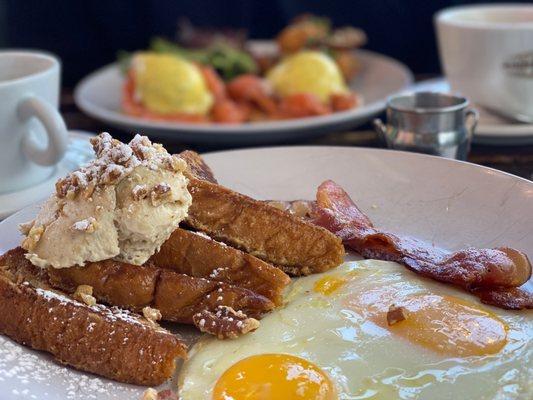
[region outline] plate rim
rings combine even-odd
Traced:
[[[208,151],[200,153],[203,157],[212,155],[217,156],[223,154],[230,154],[240,152],[257,152],[281,149],[303,150],[311,148],[316,149],[344,149],[356,152],[366,152],[386,154],[390,153],[394,153],[401,157],[427,159],[431,159],[438,162],[448,164],[457,164],[489,172],[493,174],[505,176],[516,180],[525,184],[533,189],[533,181],[508,172],[485,166],[467,161],[446,158],[434,155],[425,154],[405,151],[376,148],[333,145],[296,145],[292,146],[263,146],[255,148],[249,148],[222,150]],[[39,205],[39,201],[26,206],[4,219],[0,221],[0,225],[2,225],[27,209]]]
[[[437,162],[466,165],[493,173],[499,174],[513,178],[533,186],[533,181],[505,171],[490,167],[478,164],[468,161],[460,160],[433,155],[428,154],[382,148],[376,148],[360,146],[326,145],[321,145],[303,144],[301,145],[284,146],[282,145],[278,146],[274,145],[270,146],[264,146],[253,148],[237,148],[233,149],[208,151],[200,153],[201,156],[218,155],[222,153],[247,152],[277,149],[307,149],[311,148],[336,149],[350,149],[350,151],[357,151],[381,153],[395,153],[401,156],[418,158],[440,160]]]
[[[202,155],[210,156],[217,156],[224,154],[231,159],[231,155],[237,152],[247,152],[270,151],[273,149],[285,149],[295,151],[304,151],[310,148],[315,148],[323,149],[324,151],[341,149],[345,151],[357,153],[363,153],[380,154],[389,153],[389,157],[411,158],[430,160],[440,163],[462,165],[478,170],[482,170],[494,172],[498,175],[512,178],[527,185],[526,189],[533,188],[533,182],[515,175],[506,172],[464,161],[443,158],[437,156],[401,151],[360,147],[340,146],[321,146],[301,145],[299,146],[273,146],[257,148],[222,150],[202,153]],[[16,226],[18,215],[25,212],[30,208],[37,208],[39,203],[35,203],[24,208],[11,216],[0,222],[0,226],[8,224],[12,226]],[[89,376],[93,376],[91,374],[84,372],[79,373]],[[64,368],[71,370],[71,367],[65,366]],[[23,351],[29,351],[26,347]],[[9,398],[16,398],[15,395]],[[55,387],[51,387],[52,392]],[[121,385],[119,382],[115,384]],[[54,395],[54,391],[50,394]]]

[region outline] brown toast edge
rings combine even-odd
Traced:
[[[277,266],[290,275],[305,275],[327,271],[342,263],[344,256],[344,248],[340,239],[325,229],[317,226],[261,201],[256,200],[211,182],[190,176],[189,187],[193,200],[186,223],[196,230],[203,231],[217,240],[227,243],[261,259]]]
[[[211,169],[205,162],[201,156],[197,153],[193,151],[189,150],[185,150],[178,155],[188,164],[189,174],[203,180],[205,180],[216,184],[217,182]]]
[[[21,344],[50,353],[61,363],[117,381],[141,385],[154,386],[162,383],[171,377],[175,369],[175,357],[186,358],[186,347],[178,337],[150,322],[123,310],[106,307],[102,305],[90,306],[72,299],[58,292],[33,286],[28,282],[16,282],[16,276],[4,269],[0,273],[0,332]]]
[[[99,302],[139,312],[146,306],[156,308],[161,312],[163,320],[192,324],[194,314],[206,310],[214,310],[219,306],[227,306],[243,312],[249,317],[258,318],[274,308],[274,303],[265,297],[250,290],[207,279],[192,277],[169,270],[147,266],[138,266],[112,260],[107,260],[102,262],[88,263],[83,267],[73,267],[61,269],[48,268],[47,272],[48,283],[54,288],[59,289],[69,294],[74,293],[79,285],[90,285],[93,289],[93,295]],[[4,264],[10,269],[23,273],[25,278],[36,269],[25,256],[25,251],[20,247],[9,251],[0,258],[0,265]]]
[[[212,239],[208,236],[200,233],[178,228],[162,246],[159,252],[152,256],[150,261],[154,266],[171,270],[194,277],[205,278],[234,285],[251,290],[268,298],[273,301],[275,305],[281,305],[283,300],[282,291],[290,282],[290,278],[279,269],[251,255]]]

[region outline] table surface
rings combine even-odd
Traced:
[[[533,181],[533,145],[509,146],[492,146],[473,144],[467,161],[501,170]],[[61,97],[61,111],[69,129],[84,130],[94,133],[109,131],[114,136],[127,142],[133,133],[123,131],[107,126],[103,123],[84,114],[77,108],[74,102],[71,90],[64,90]],[[321,145],[354,146],[380,148],[385,147],[369,124],[351,131],[345,132],[334,132],[319,138],[292,143],[290,145]],[[200,152],[204,152],[231,149],[236,146],[193,145],[182,143],[160,141],[168,150],[175,153],[185,149],[190,149]]]

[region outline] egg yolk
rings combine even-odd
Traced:
[[[282,97],[298,94],[307,93],[315,95],[324,103],[328,102],[331,95],[338,93],[344,93],[348,91],[341,72],[334,60],[320,51],[302,51],[283,60],[269,71],[266,77],[276,94]]]
[[[226,370],[215,384],[212,400],[268,400],[272,399],[295,400],[337,400],[335,389],[330,379],[322,370],[312,363],[302,358],[286,354],[260,354],[243,359]]]
[[[403,298],[389,288],[381,288],[373,293],[368,293],[352,297],[348,302],[353,310],[362,313],[379,326],[412,342],[437,352],[451,356],[478,356],[497,353],[507,344],[507,326],[494,314],[462,299],[452,296],[442,296],[429,294],[417,295],[410,295]],[[396,306],[405,308],[405,319],[388,326],[387,315],[389,307],[393,302]]]
[[[208,113],[213,103],[213,97],[209,90],[202,74],[198,67],[190,62],[179,57],[167,54],[140,53],[133,58],[132,63],[135,85],[135,95],[148,110],[162,114],[174,114],[179,113],[183,114],[204,115]]]
[[[332,295],[334,293],[344,286],[349,279],[349,276],[334,276],[328,275],[321,278],[315,282],[313,289],[316,292],[328,296]]]

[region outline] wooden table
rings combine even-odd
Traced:
[[[473,144],[468,161],[514,174],[533,181],[533,145],[511,146],[490,146]],[[104,131],[108,131],[114,136],[124,141],[128,141],[134,132],[124,132],[103,123],[83,114],[75,105],[70,91],[66,90],[62,95],[61,104],[61,110],[69,129],[78,129],[98,133]],[[335,132],[319,138],[292,143],[279,143],[279,145],[322,145],[355,146],[379,148],[384,146],[370,126],[366,125],[353,131],[345,132]],[[235,146],[193,145],[181,143],[161,141],[170,152],[178,152],[186,148],[202,152],[221,150],[235,148]]]

